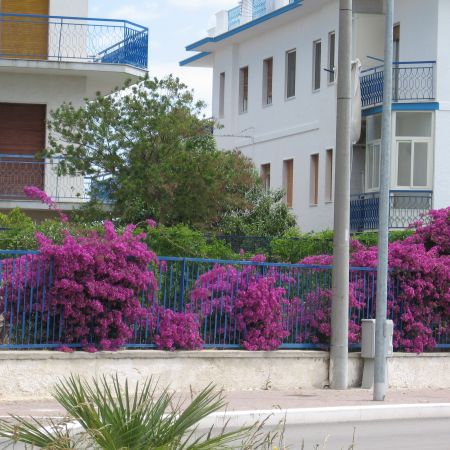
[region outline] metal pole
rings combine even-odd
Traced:
[[[386,334],[388,271],[389,218],[390,214],[390,172],[392,133],[393,57],[393,30],[394,0],[386,0],[386,9],[384,71],[384,101],[382,121],[382,139],[381,148],[380,181],[379,221],[378,244],[378,264],[376,310],[376,335],[374,381],[374,389],[373,400],[378,401],[384,401],[386,392],[386,371],[387,361],[385,335]]]
[[[336,165],[334,215],[334,252],[333,275],[332,318],[331,324],[332,328],[330,363],[330,384],[332,389],[345,390],[348,386],[348,353],[349,287],[350,195],[350,166],[351,144],[351,105],[352,101],[351,88],[352,34],[352,0],[340,0],[339,25],[338,80],[336,138]]]

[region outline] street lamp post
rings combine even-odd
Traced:
[[[331,324],[332,330],[330,360],[330,384],[332,389],[345,390],[348,386],[348,351],[349,275],[350,213],[350,169],[351,145],[351,116],[352,100],[351,77],[352,49],[352,0],[340,0],[339,21],[338,83],[337,92],[336,166],[334,212],[334,246],[332,314]]]
[[[390,173],[392,138],[392,100],[393,78],[393,30],[394,0],[386,0],[385,48],[384,63],[384,101],[382,121],[382,139],[381,148],[380,181],[379,221],[378,244],[378,264],[376,310],[376,334],[374,380],[374,387],[373,400],[378,401],[384,401],[387,387],[386,373],[387,359],[385,338],[387,331],[387,300],[388,278],[388,254],[389,232],[390,200]]]

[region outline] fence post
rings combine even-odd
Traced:
[[[181,262],[181,270],[180,289],[180,312],[182,312],[185,310],[184,305],[184,300],[185,280],[185,276],[186,260],[184,257]]]

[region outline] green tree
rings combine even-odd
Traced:
[[[246,195],[248,207],[237,209],[226,213],[219,227],[224,234],[232,235],[247,236],[264,236],[273,237],[281,235],[291,228],[296,226],[296,219],[294,214],[288,207],[284,201],[284,193],[282,190],[272,191],[266,191],[262,185],[258,184],[251,190]]]
[[[80,174],[92,178],[91,191],[97,203],[107,198],[111,203],[110,216],[126,222],[138,222],[150,217],[165,225],[180,223],[201,227],[217,224],[228,211],[245,208],[247,203],[246,193],[258,182],[252,162],[237,151],[220,152],[217,148],[211,131],[214,124],[212,120],[200,116],[205,106],[203,102],[195,102],[191,91],[177,79],[170,77],[161,80],[148,78],[133,86],[128,85],[108,96],[99,95],[79,109],[66,103],[51,114],[49,122],[49,147],[45,152],[47,156],[60,155],[64,157],[58,166],[61,174]],[[103,208],[95,208],[91,205],[86,209],[90,220],[101,219],[107,214]]]

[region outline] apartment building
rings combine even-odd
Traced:
[[[64,102],[70,102],[76,106],[81,106],[86,98],[93,98],[97,92],[108,93],[128,79],[137,79],[145,75],[147,69],[148,47],[148,29],[126,20],[114,20],[88,17],[89,0],[0,0],[0,211],[6,211],[19,205],[35,217],[42,217],[47,214],[45,206],[24,198],[23,187],[27,185],[38,186],[54,199],[61,209],[69,211],[88,199],[90,181],[80,177],[59,176],[56,172],[57,159],[37,159],[36,155],[46,147],[47,141],[46,121],[51,111],[57,108]]]
[[[215,28],[209,30],[207,37],[186,47],[187,51],[196,53],[179,64],[186,66],[213,68],[213,114],[220,126],[214,131],[219,147],[225,149],[237,148],[253,159],[267,187],[286,189],[285,200],[297,216],[300,227],[305,231],[333,228],[333,201],[334,195],[337,76],[339,0],[243,0],[233,10],[217,12]],[[449,0],[396,0],[395,10],[394,46],[395,58],[394,70],[391,187],[391,229],[404,228],[432,207],[439,208],[450,205],[450,57],[449,43],[450,4]],[[363,108],[362,139],[353,147],[351,189],[351,231],[369,230],[378,228],[380,144],[383,91],[384,16],[382,0],[354,0],[353,37],[353,58],[362,62],[361,84]]]

